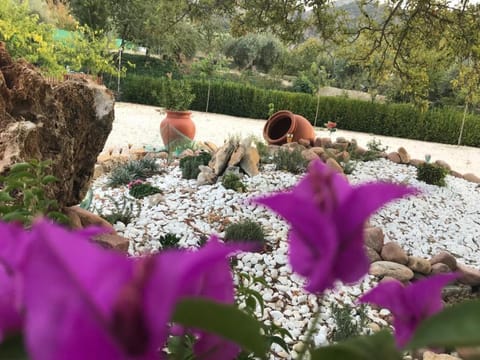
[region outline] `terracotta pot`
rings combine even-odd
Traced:
[[[185,137],[189,138],[193,140],[195,133],[195,125],[191,118],[191,111],[176,111],[166,110],[166,117],[162,121],[160,125],[160,131],[163,142],[165,146],[167,146],[174,141],[184,139]]]
[[[316,135],[313,127],[308,120],[300,115],[295,114],[289,111],[283,110],[275,113],[267,120],[263,130],[263,136],[269,145],[270,144],[281,145],[290,141],[297,142],[301,139],[309,140],[312,144]]]

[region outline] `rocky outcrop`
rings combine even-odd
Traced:
[[[52,160],[51,174],[57,177],[59,181],[51,184],[47,192],[49,196],[56,199],[62,207],[77,204],[83,199],[93,175],[97,157],[102,150],[112,127],[114,116],[114,97],[105,87],[85,79],[66,81],[53,86],[31,65],[23,60],[13,61],[7,52],[4,43],[0,44],[0,173],[4,173],[15,163],[32,159],[45,160]]]

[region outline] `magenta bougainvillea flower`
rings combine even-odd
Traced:
[[[310,164],[308,174],[290,191],[256,199],[255,202],[265,205],[286,219],[291,225],[289,236],[289,257],[291,266],[294,271],[307,278],[306,290],[313,293],[319,293],[333,286],[336,279],[350,284],[358,280],[367,273],[369,264],[364,248],[363,228],[368,217],[386,203],[396,198],[415,193],[414,189],[389,183],[373,183],[351,186],[343,176],[335,172],[320,161],[315,161]]]
[[[358,301],[372,303],[390,310],[394,318],[395,336],[397,345],[400,349],[405,346],[411,338],[414,332],[421,322],[431,316],[438,312],[443,308],[442,303],[441,292],[443,287],[457,278],[459,274],[453,273],[432,276],[418,281],[408,286],[404,286],[401,282],[394,280],[381,283],[361,297]]]
[[[72,232],[44,220],[34,224],[31,231],[14,228],[7,224],[0,224],[0,234],[5,234],[13,231],[18,237],[28,239],[17,275],[22,279],[21,292],[11,285],[11,275],[2,267],[0,273],[0,284],[5,285],[0,293],[0,331],[8,330],[11,323],[23,323],[23,330],[29,355],[33,360],[82,359],[98,358],[105,359],[159,359],[161,350],[170,334],[170,322],[176,303],[185,297],[205,297],[225,303],[233,303],[233,282],[228,263],[228,255],[239,250],[243,245],[224,245],[213,238],[205,247],[197,251],[186,251],[174,250],[143,258],[129,258],[115,252],[107,251],[87,240],[92,231]],[[216,336],[197,332],[199,340],[194,351],[203,354],[208,353],[211,359],[232,358],[240,351],[238,347]],[[12,308],[10,298],[20,297],[22,311]],[[227,357],[220,355],[220,348],[227,353]]]

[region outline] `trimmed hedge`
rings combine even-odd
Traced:
[[[371,133],[382,135],[451,144],[456,144],[459,136],[463,113],[454,109],[448,108],[430,110],[423,113],[412,106],[407,104],[387,104],[368,102],[337,97],[322,97],[320,100],[317,126],[321,126],[328,121],[336,122],[340,129]],[[317,104],[317,97],[307,94],[261,89],[246,85],[229,82],[221,82],[217,81],[211,83],[209,107],[210,112],[249,118],[264,119],[268,118],[269,103],[273,103],[275,110],[287,109],[305,117],[313,123]],[[162,106],[160,93],[164,79],[130,75],[123,79],[121,100],[131,102],[150,105]],[[462,140],[462,144],[476,147],[480,147],[480,116],[471,114],[466,117]],[[207,99],[208,83],[203,81],[190,81],[194,93],[196,97],[191,106],[191,110],[204,111]]]

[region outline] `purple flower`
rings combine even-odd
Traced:
[[[159,351],[165,344],[170,332],[170,320],[176,304],[181,298],[195,296],[207,297],[222,302],[233,302],[233,282],[228,264],[227,255],[238,250],[240,246],[224,245],[214,239],[202,249],[194,252],[180,251],[168,251],[146,258],[128,258],[120,254],[103,249],[87,240],[84,232],[70,232],[61,227],[42,221],[34,225],[30,234],[31,242],[26,255],[23,277],[24,284],[23,301],[25,310],[24,330],[28,351],[33,360],[82,359],[97,358],[106,359],[161,359]],[[228,354],[224,359],[232,358],[239,352],[239,348],[215,336],[208,336],[199,332],[198,351],[216,354],[219,359],[218,346],[227,346]]]
[[[371,183],[352,187],[343,176],[335,172],[320,161],[311,162],[308,174],[291,191],[275,194],[254,201],[267,206],[285,218],[291,225],[289,236],[289,258],[293,270],[308,279],[306,290],[313,293],[319,293],[333,286],[336,279],[348,283],[355,282],[367,273],[369,264],[364,248],[363,226],[368,217],[386,203],[392,200],[415,192],[415,190],[404,186],[387,183]]]
[[[398,281],[394,280],[381,283],[365,294],[358,300],[361,302],[369,302],[390,310],[394,317],[394,324],[397,347],[401,348],[406,345],[421,322],[441,310],[442,308],[441,292],[443,287],[457,278],[459,274],[451,273],[449,274],[441,274],[433,276],[417,281],[411,285],[405,286]]]

